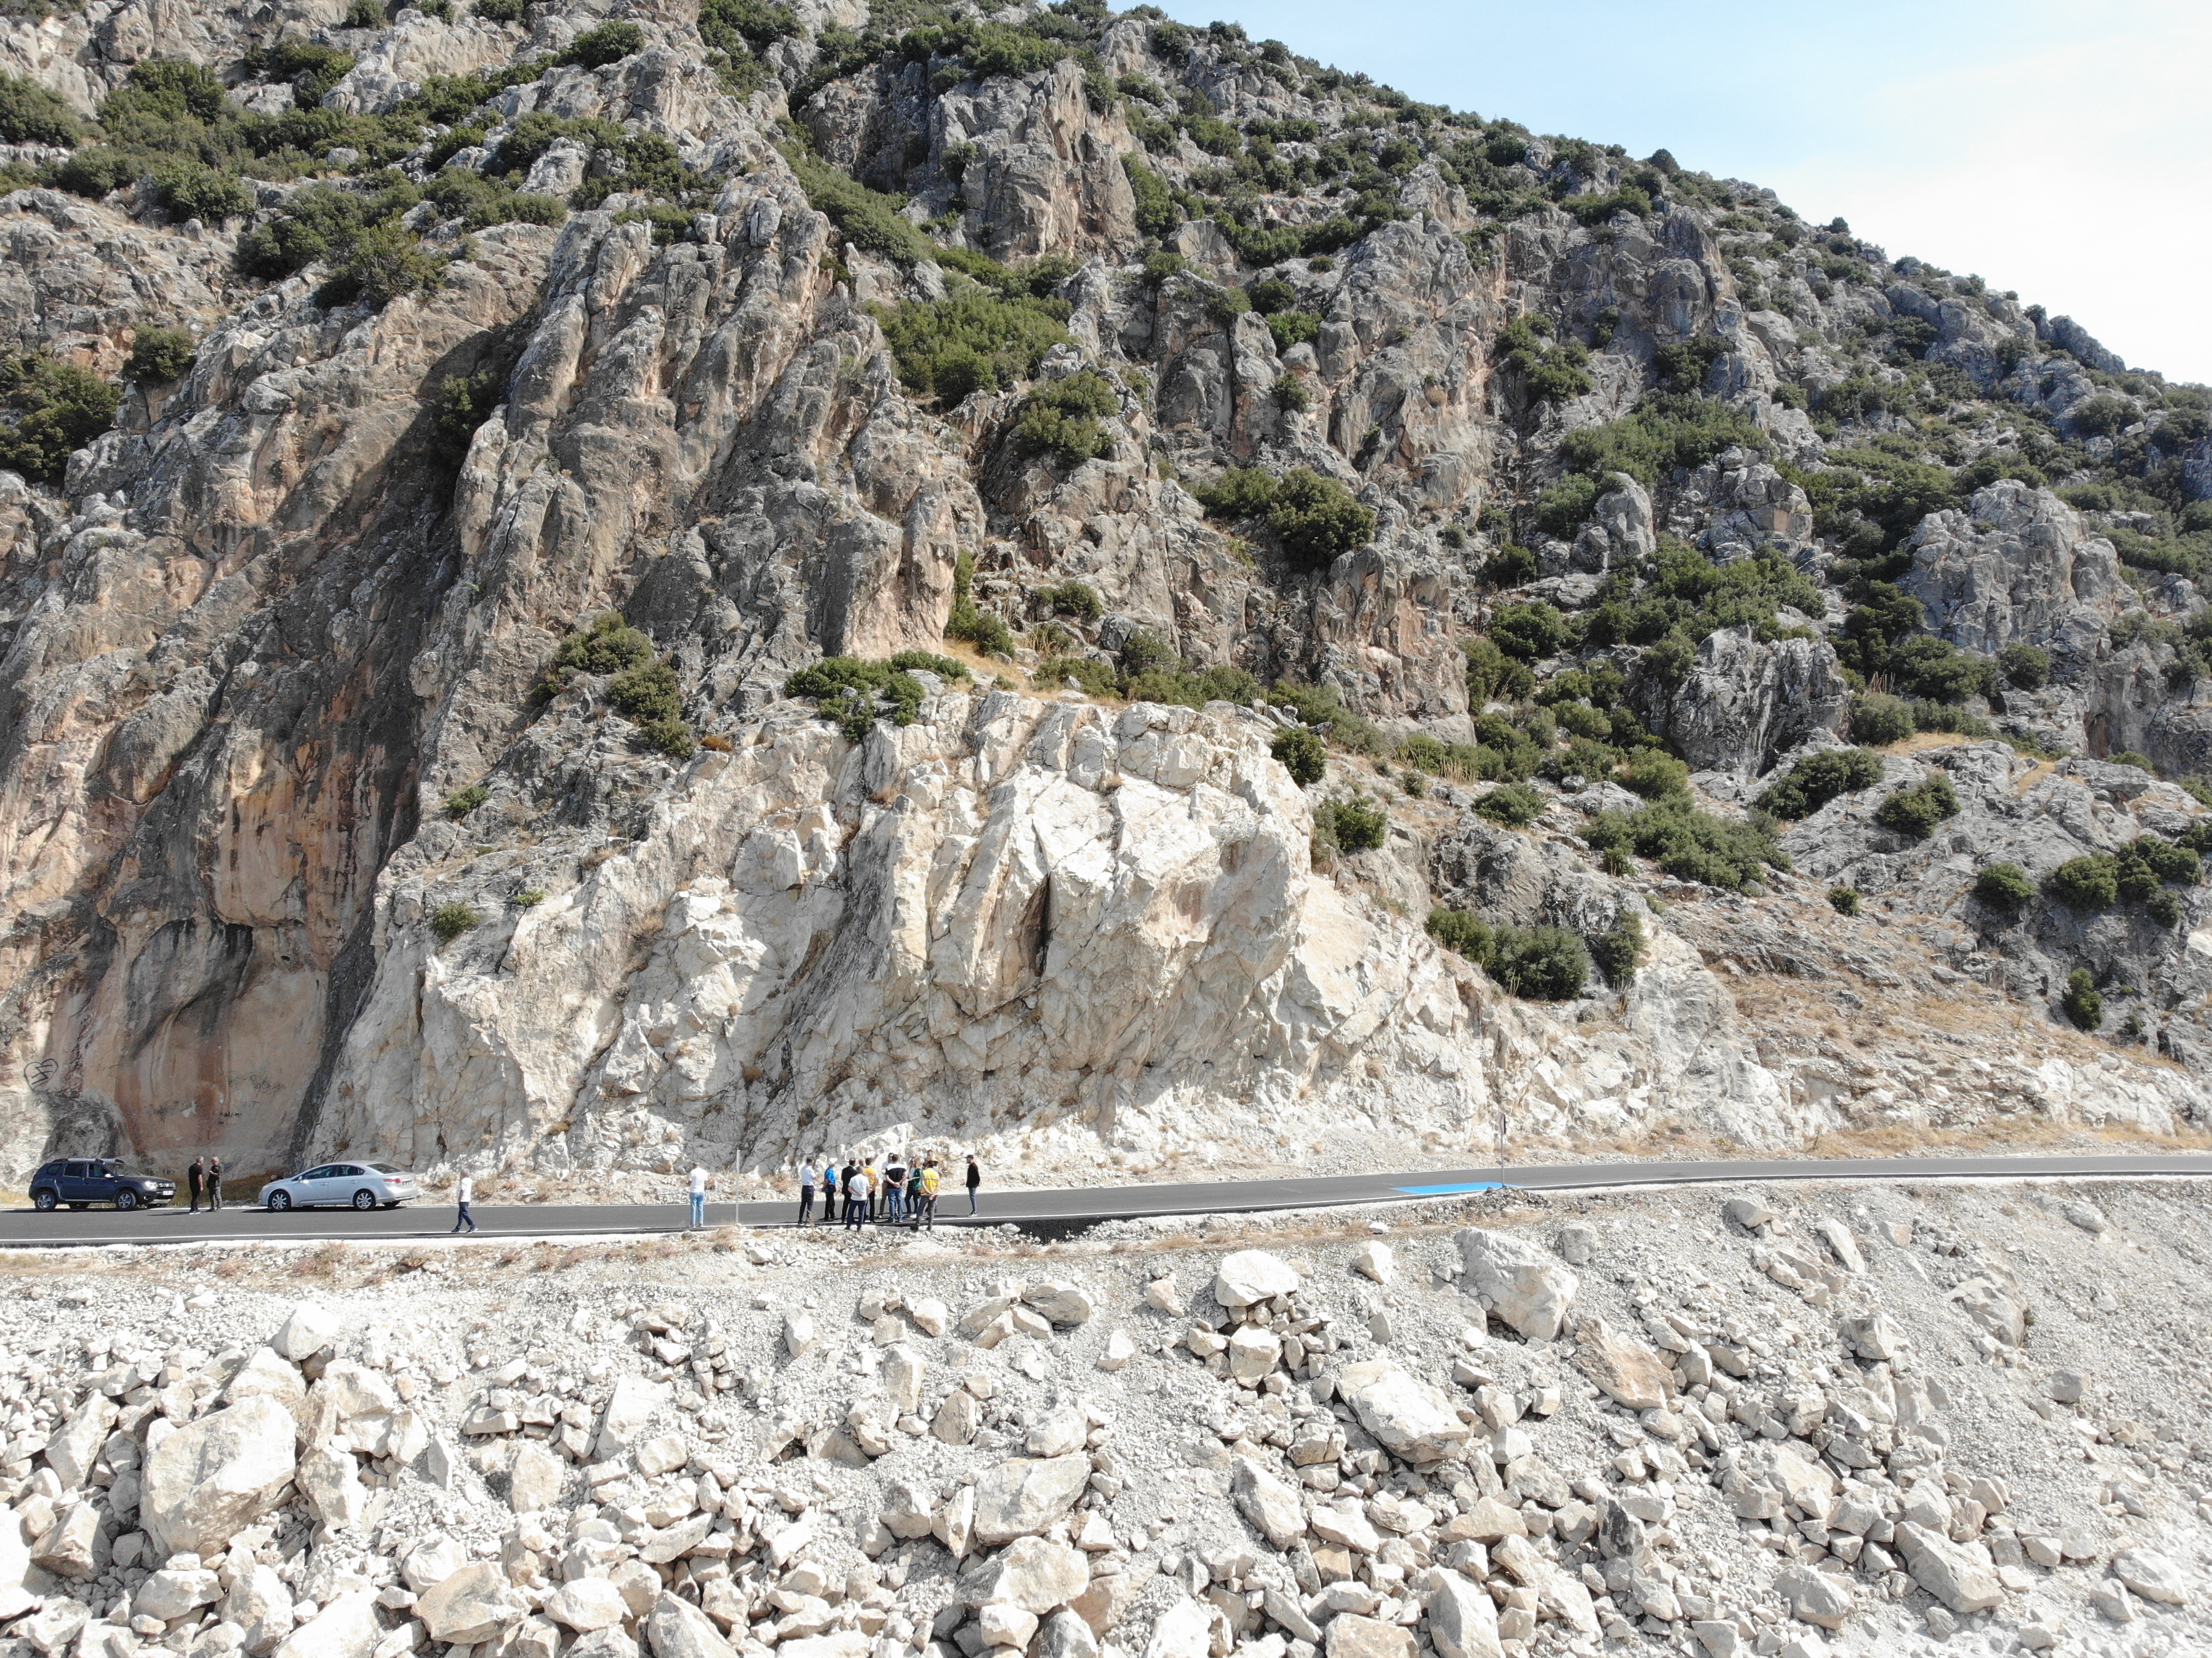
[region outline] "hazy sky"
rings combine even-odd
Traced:
[[[2204,282],[2212,238],[2212,5],[2163,0],[1861,0],[1849,6],[1583,0],[1536,5],[1527,0],[1158,0],[1171,15],[1199,25],[1219,17],[1424,100],[1647,154],[1663,145],[1685,166],[1771,187],[1810,221],[1841,216],[1894,258],[1911,253],[2073,317],[2130,363],[2180,380],[2212,381],[2212,314]]]

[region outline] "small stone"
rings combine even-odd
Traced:
[[[1176,1317],[1184,1316],[1188,1309],[1174,1278],[1170,1275],[1149,1280],[1142,1292],[1141,1299],[1145,1306]]]
[[[1798,1619],[1832,1630],[1839,1629],[1854,1607],[1849,1581],[1836,1574],[1815,1570],[1802,1565],[1784,1566],[1773,1580],[1772,1588]]]
[[[458,1645],[472,1645],[493,1639],[528,1614],[530,1606],[520,1597],[500,1565],[486,1562],[464,1566],[422,1594],[414,1611],[434,1640]]]
[[[1730,1222],[1747,1231],[1754,1231],[1771,1224],[1776,1218],[1775,1212],[1763,1204],[1747,1198],[1738,1197],[1728,1199],[1723,1206],[1723,1212]]]
[[[1594,1227],[1577,1223],[1561,1226],[1554,1239],[1554,1247],[1562,1260],[1575,1266],[1587,1266],[1594,1258],[1596,1242],[1596,1234]]]
[[[2055,1402],[2069,1405],[2078,1404],[2084,1396],[2087,1385],[2086,1378],[2081,1372],[2069,1368],[2052,1371],[2047,1385],[2049,1395]]]
[[[1098,1370],[1110,1372],[1121,1370],[1134,1357],[1136,1350],[1133,1342],[1125,1331],[1116,1328],[1109,1333],[1105,1348],[1097,1362]]]
[[[581,1634],[619,1625],[629,1614],[629,1607],[620,1592],[608,1578],[586,1576],[562,1584],[545,1601],[544,1609],[549,1618]]]
[[[1389,1285],[1395,1268],[1395,1254],[1390,1247],[1378,1240],[1370,1239],[1361,1243],[1352,1254],[1350,1264],[1352,1270],[1382,1285]]]
[[[1348,1612],[1333,1619],[1327,1626],[1325,1649],[1327,1658],[1415,1658],[1418,1649],[1413,1631],[1395,1624]]]
[[[1224,1309],[1240,1309],[1255,1303],[1295,1293],[1301,1285],[1297,1273],[1279,1257],[1263,1251],[1245,1249],[1225,1256],[1218,1266],[1213,1288],[1215,1298]]]
[[[295,1307],[270,1344],[279,1357],[295,1363],[304,1361],[332,1344],[345,1327],[344,1317],[337,1309],[303,1303]]]
[[[560,1496],[566,1481],[566,1467],[562,1461],[534,1442],[526,1442],[518,1448],[509,1475],[509,1501],[512,1510],[519,1515],[549,1509]]]
[[[1528,1339],[1557,1339],[1580,1283],[1573,1272],[1551,1255],[1513,1235],[1468,1227],[1454,1235],[1462,1258],[1464,1291],[1475,1297],[1486,1310]]]

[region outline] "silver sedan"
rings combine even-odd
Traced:
[[[264,1209],[279,1212],[313,1206],[350,1206],[360,1211],[393,1206],[419,1198],[420,1190],[413,1175],[373,1163],[337,1163],[321,1165],[267,1185],[261,1190],[259,1202]]]

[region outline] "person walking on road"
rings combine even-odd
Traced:
[[[190,1195],[190,1212],[195,1214],[199,1212],[204,1181],[204,1163],[197,1156],[188,1168],[187,1175]]]
[[[696,1230],[704,1225],[704,1211],[710,1178],[703,1165],[696,1164],[690,1175],[690,1227]]]
[[[465,1226],[472,1236],[477,1229],[471,1211],[473,1194],[473,1181],[471,1176],[465,1172],[459,1178],[456,1190],[457,1218],[452,1232],[458,1235]]]
[[[840,1218],[839,1204],[840,1170],[835,1157],[825,1157],[823,1173],[823,1223],[835,1226]]]
[[[210,1212],[218,1212],[222,1209],[222,1167],[220,1157],[210,1157],[205,1177],[205,1189]]]
[[[923,1224],[930,1230],[933,1230],[935,1210],[940,1179],[936,1158],[932,1157],[928,1162],[923,1174],[921,1190]]]
[[[967,1158],[965,1183],[971,1206],[970,1211],[972,1216],[977,1212],[977,1192],[982,1181],[976,1157],[971,1152]]]
[[[866,1220],[872,1224],[878,1218],[881,1176],[877,1159],[872,1156],[865,1163],[864,1169],[866,1185]]]
[[[909,1226],[918,1230],[921,1224],[924,1169],[921,1160],[917,1156],[909,1158],[906,1197]]]
[[[811,1160],[803,1161],[799,1172],[800,1201],[798,1224],[802,1228],[811,1225],[816,1185],[816,1170]]]

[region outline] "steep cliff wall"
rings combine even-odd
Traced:
[[[2150,828],[2185,842],[2201,814],[2179,787],[2114,820],[2110,766],[2021,786],[2036,754],[2136,750],[2174,778],[2201,770],[2202,392],[2124,372],[2076,327],[1795,216],[1759,190],[1418,106],[1273,46],[1073,7],[982,21],[953,8],[538,7],[379,21],[325,3],[255,14],[104,0],[0,26],[9,103],[0,303],[11,471],[1,471],[0,1163],[18,1171],[55,1149],[221,1150],[236,1168],[322,1152],[579,1168],[781,1157],[911,1132],[1017,1144],[1039,1166],[1209,1151],[1256,1162],[1486,1145],[1500,1108],[1522,1134],[1618,1137],[1685,1122],[1767,1145],[1838,1127],[2030,1111],[2174,1129],[2201,1113],[2194,889],[2174,923],[2044,918],[1978,938],[1981,1024],[1926,1023],[1852,1084],[1746,1017],[1723,948],[1665,896],[1873,936],[1782,867],[1720,878],[1662,835],[1589,831],[1651,798],[1709,840],[1798,758],[1867,733],[1869,700],[1899,691],[1978,811],[2012,816],[2031,874]],[[1782,842],[1804,868],[1927,918],[1905,974],[1934,972],[1995,845],[1976,825],[1893,855],[1865,797]],[[1647,939],[1548,1005],[1424,933],[1434,902],[1507,926]],[[975,678],[929,677],[910,724],[826,720],[784,682],[813,661],[943,651],[949,626]],[[613,609],[670,671],[662,708],[556,654]],[[2087,962],[2115,1005],[2105,1038],[2062,1029],[2050,987]],[[65,369],[122,386],[113,415],[49,434]],[[1947,1042],[1982,1055],[1948,1102],[1899,1099]],[[1328,775],[1302,791],[1272,752],[1293,724],[1328,738]],[[1389,816],[1379,848],[1338,844],[1337,807],[1360,796]],[[1533,786],[1536,820],[1497,807],[1492,787]]]

